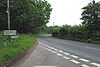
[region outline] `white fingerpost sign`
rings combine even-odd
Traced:
[[[15,30],[4,30],[3,33],[5,35],[16,35],[17,31]]]
[[[12,39],[17,39],[19,37],[17,36],[11,36]]]

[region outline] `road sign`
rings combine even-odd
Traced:
[[[14,30],[4,30],[3,33],[5,35],[16,35],[16,32],[18,31]]]
[[[17,39],[19,37],[17,36],[11,36],[12,39]]]

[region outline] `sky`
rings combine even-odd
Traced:
[[[89,3],[93,1],[91,0],[47,0],[51,5],[51,6],[53,9],[50,16],[50,20],[48,24],[46,25],[49,26],[53,26],[53,21],[54,23],[54,25],[58,25],[59,26],[67,24],[68,25],[77,25],[81,24],[82,20],[80,20],[82,11],[82,8],[88,4]],[[95,0],[96,2],[100,1],[100,0]]]

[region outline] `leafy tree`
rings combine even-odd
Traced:
[[[82,8],[83,10],[82,14],[82,18],[81,19],[83,20],[82,24],[85,24],[89,26],[87,26],[87,30],[89,37],[89,38],[93,36],[94,35],[96,31],[100,31],[100,2],[97,3],[93,2],[95,3],[90,3],[86,6]]]
[[[29,32],[33,33],[37,33],[39,32],[39,28],[42,28],[40,27],[47,24],[45,23],[48,23],[50,16],[51,10],[52,12],[51,6],[47,1],[43,0],[10,0],[10,7],[11,11],[10,9],[11,13],[10,11],[11,17],[11,29],[15,29],[20,33],[29,33]],[[0,12],[0,23],[1,21],[0,26],[0,30],[8,29],[7,28],[7,19],[6,8],[7,10],[6,4],[6,0],[2,0],[0,3],[0,9],[1,7]]]
[[[6,12],[7,8],[6,4],[6,0],[1,0],[0,3],[0,30],[7,29],[7,16]]]

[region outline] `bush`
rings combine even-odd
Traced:
[[[92,43],[92,39],[89,39],[85,42]]]
[[[36,36],[34,36],[31,34],[18,34],[19,38],[15,40],[15,45],[12,39],[10,43],[7,42],[7,47],[6,48],[3,46],[1,46],[2,45],[5,43],[3,41],[2,44],[0,43],[0,61],[0,65],[3,65],[1,64],[9,60],[19,54],[25,51],[30,47],[33,46],[36,41]],[[3,35],[2,37],[0,33],[0,35],[3,39],[4,37]],[[1,42],[1,39],[0,41]]]
[[[78,25],[72,26],[68,25],[64,25],[61,27],[56,27],[59,29],[57,29],[53,32],[53,36],[59,38],[65,39],[74,40],[85,42],[92,43],[98,43],[99,41],[99,45],[100,44],[99,40],[100,42],[100,31],[94,31],[93,33],[88,32],[90,31],[86,29],[89,27],[86,25],[82,25],[76,26]],[[92,37],[91,35],[92,34]],[[91,36],[91,37],[90,38],[90,36]]]

